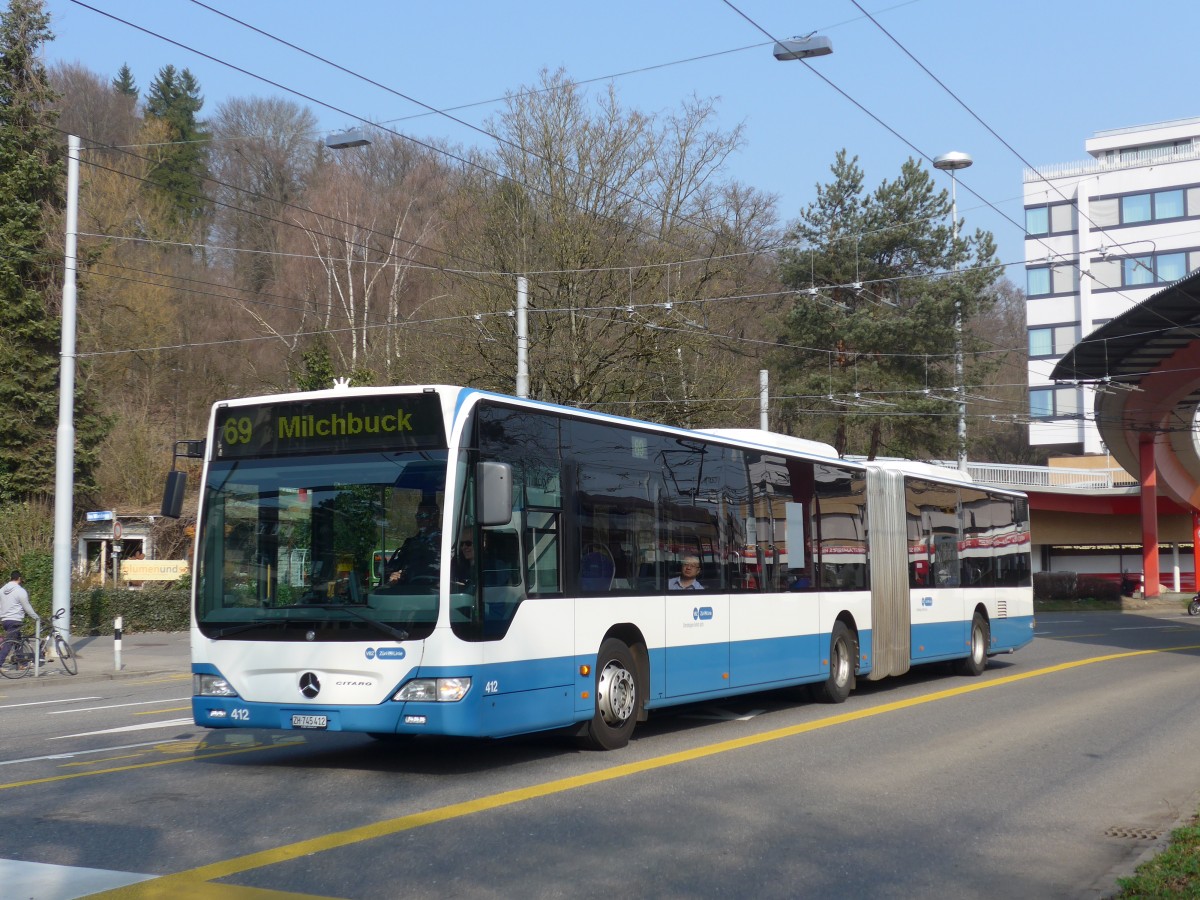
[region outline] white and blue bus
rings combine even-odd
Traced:
[[[215,404],[206,441],[195,554],[192,632],[194,722],[204,727],[349,731],[384,737],[427,734],[490,737],[569,728],[595,748],[620,748],[650,711],[667,706],[807,683],[830,703],[845,700],[857,681],[905,673],[914,664],[949,661],[963,674],[980,674],[991,656],[1030,643],[1033,631],[1028,504],[1024,495],[978,486],[957,472],[916,463],[858,463],[840,459],[830,446],[753,429],[691,431],[454,386],[353,388],[232,400]],[[671,590],[685,558],[700,562],[690,590]]]

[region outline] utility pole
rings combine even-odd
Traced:
[[[527,314],[528,300],[528,285],[527,278],[523,276],[518,276],[517,283],[516,317],[517,349],[516,395],[526,399],[529,395],[528,338],[528,318]]]
[[[76,346],[76,284],[80,137],[68,135],[67,196],[61,338],[59,419],[56,437],[56,461],[52,606],[51,614],[61,609],[65,615],[53,626],[69,643],[71,607],[71,575],[75,433],[73,417]]]
[[[955,287],[960,291],[955,301],[955,347],[954,352],[956,387],[958,394],[958,425],[957,432],[958,454],[958,469],[964,473],[968,471],[966,445],[967,447],[965,373],[963,350],[963,318],[961,292],[961,285],[956,282]],[[956,150],[934,158],[933,163],[934,167],[943,171],[949,171],[952,181],[952,229],[954,250],[956,251],[958,236],[958,226],[956,202],[956,170],[968,168],[973,164],[973,159],[967,154]],[[956,271],[959,267],[956,259],[954,266]]]

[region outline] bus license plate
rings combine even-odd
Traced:
[[[293,714],[291,720],[292,728],[303,729],[327,729],[328,725],[328,717],[324,715]]]

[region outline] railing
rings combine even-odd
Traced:
[[[1125,488],[1137,486],[1138,482],[1121,468],[1095,469],[1073,469],[1069,468],[978,463],[968,463],[968,470],[973,480],[979,483],[1003,487],[1092,490]]]
[[[1042,166],[1035,169],[1026,167],[1023,171],[1023,180],[1025,184],[1066,177],[1075,177],[1100,172],[1142,167],[1167,162],[1182,161],[1200,158],[1200,147],[1194,145],[1186,148],[1162,148],[1138,152],[1124,157],[1103,158]]]
[[[1119,467],[1107,468],[1072,468],[972,462],[968,462],[968,473],[972,480],[980,484],[1007,488],[1024,489],[1085,490],[1122,489],[1138,486],[1138,480]],[[944,468],[957,470],[958,462],[953,460],[928,460],[929,464]],[[850,455],[849,459],[864,461],[866,457]]]

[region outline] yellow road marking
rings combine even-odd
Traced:
[[[142,711],[134,713],[134,715],[141,716],[148,716],[171,712],[190,711],[192,707],[190,705],[184,707],[166,708],[162,708],[151,711]]]
[[[986,680],[933,693],[717,743],[530,786],[341,831],[218,862],[94,895],[112,900],[162,900],[166,898],[226,898],[224,893],[205,894],[199,884],[373,839],[667,767],[950,698],[1093,664],[1166,652],[1200,650],[1200,644],[1170,648],[1130,651],[1098,656]],[[210,885],[217,889],[226,885]]]
[[[116,760],[139,758],[145,755],[143,752],[138,754],[128,754],[120,756],[61,764],[58,768],[82,767],[93,766],[118,761]]]

